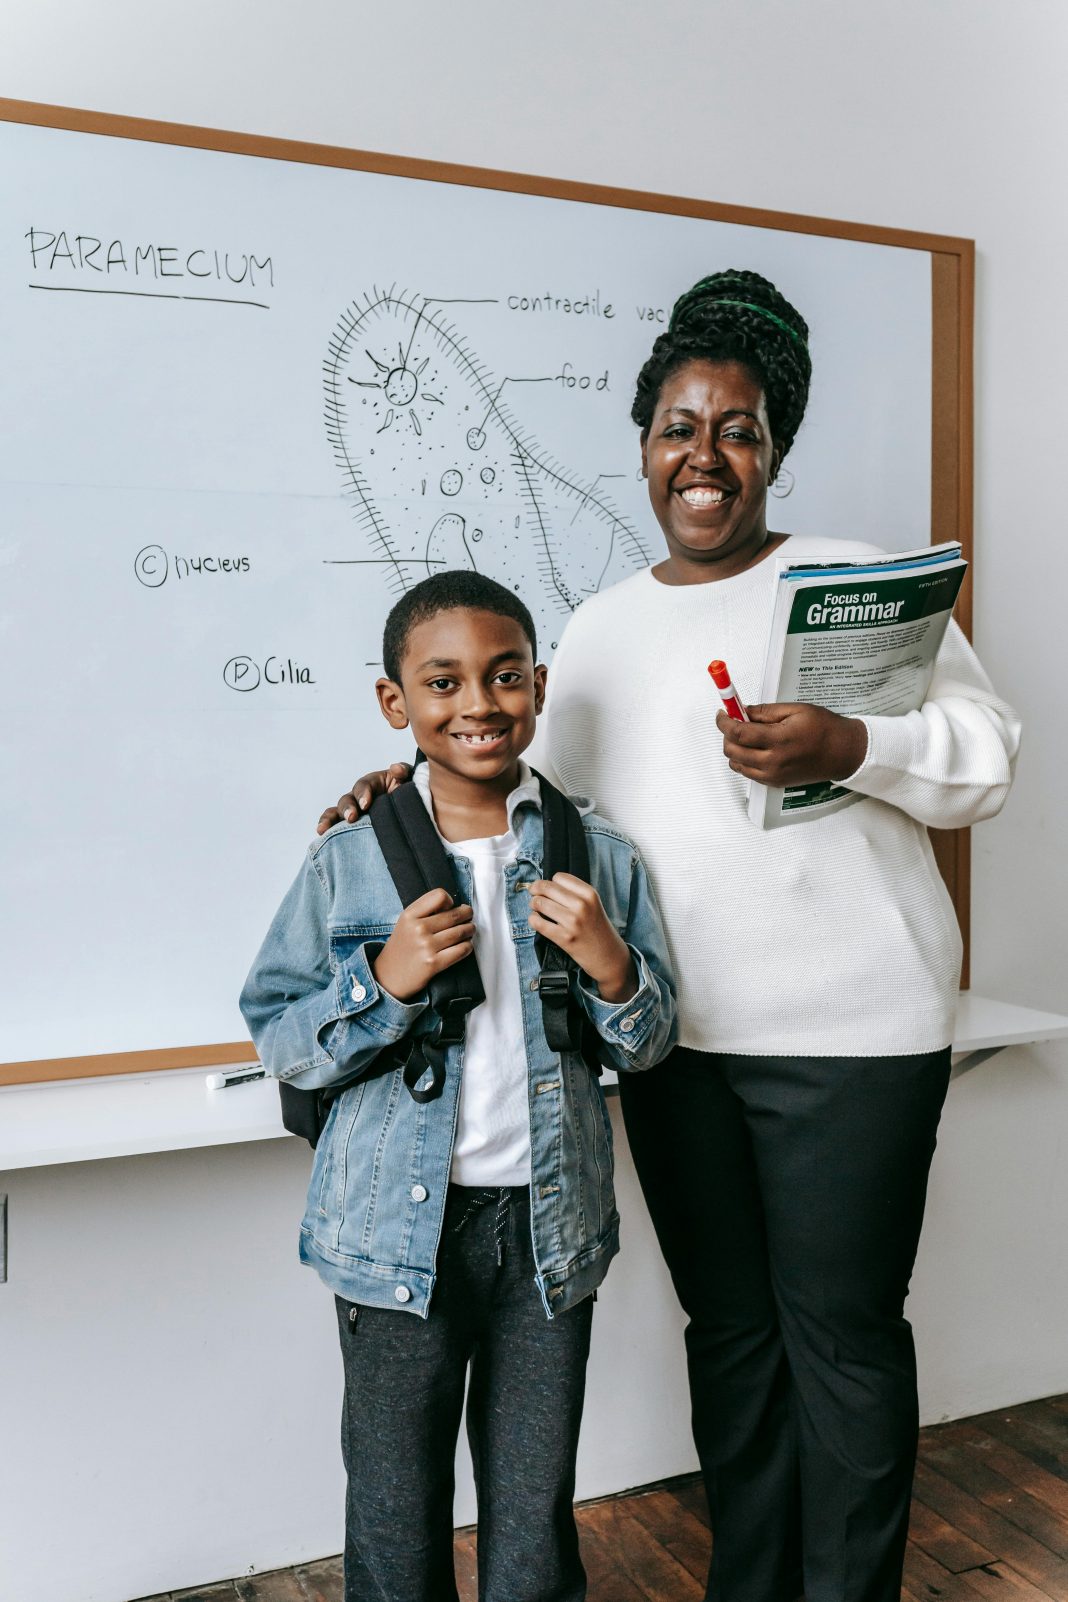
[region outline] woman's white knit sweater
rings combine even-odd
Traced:
[[[954,828],[995,815],[1008,793],[1019,739],[1019,718],[994,692],[974,653],[955,624],[948,630],[925,706],[903,717],[867,717],[868,754],[846,783],[869,798],[827,818],[765,832],[748,822],[744,779],[728,768],[714,719],[719,705],[706,665],[713,657],[725,658],[742,698],[758,699],[777,567],[774,556],[734,578],[685,587],[665,586],[647,570],[586,601],[567,625],[550,672],[543,750],[565,789],[594,797],[597,809],[634,839],[650,869],[663,913],[678,980],[682,1044],[695,1049],[736,1053],[874,1055],[928,1052],[952,1041],[962,945],[951,902],[935,864],[925,825]],[[794,558],[868,554],[873,547],[795,536],[775,554]]]

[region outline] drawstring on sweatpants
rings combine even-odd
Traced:
[[[453,1233],[458,1233],[476,1211],[492,1204],[497,1204],[493,1222],[493,1236],[498,1267],[503,1265],[508,1220],[511,1201],[511,1191],[508,1186],[497,1189],[485,1189],[474,1192],[469,1198],[463,1213],[453,1228]]]

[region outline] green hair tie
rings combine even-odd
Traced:
[[[713,304],[734,306],[752,310],[771,322],[791,337],[807,352],[807,342],[799,332],[771,311],[754,303],[735,299],[719,298]],[[678,303],[669,322],[669,332],[674,331]],[[700,289],[701,284],[693,286]]]

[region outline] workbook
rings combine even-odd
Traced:
[[[937,656],[967,567],[958,541],[913,551],[841,561],[778,560],[775,600],[761,692],[762,702],[802,702],[822,706],[844,716],[900,716],[919,708],[927,695]],[[748,807],[750,819],[762,828],[774,828],[827,815],[863,798],[839,782],[823,781],[781,789],[752,783]]]

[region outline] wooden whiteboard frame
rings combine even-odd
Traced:
[[[927,252],[932,259],[932,346],[931,543],[960,539],[969,562],[972,554],[974,242],[967,239],[861,224],[439,162],[0,98],[0,121],[416,179],[835,238]],[[0,1065],[0,1085],[122,1074],[246,1061],[254,1054],[249,1041],[204,1046],[102,1054]],[[964,940],[963,987],[967,988],[970,935],[970,835],[964,830],[931,832],[937,859],[953,899]],[[970,565],[956,607],[957,620],[970,638],[972,614],[972,577]]]

